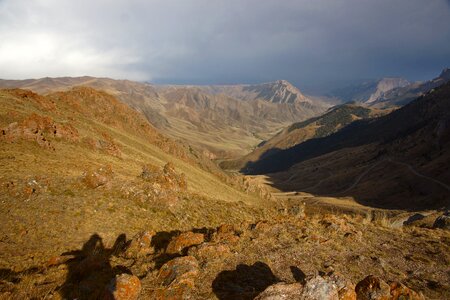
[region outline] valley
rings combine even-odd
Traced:
[[[0,81],[0,117],[0,216],[2,220],[0,251],[0,299],[193,299],[283,299],[270,296],[305,297],[300,299],[360,299],[375,291],[396,300],[407,295],[413,299],[450,297],[450,286],[447,267],[450,262],[450,234],[448,230],[449,184],[449,106],[450,87],[448,83],[432,89],[403,107],[382,107],[353,102],[332,106],[303,95],[286,81],[257,85],[215,86],[153,86],[149,84],[100,78],[82,77],[18,81]],[[123,285],[124,295],[118,297],[116,285]],[[335,296],[323,298],[327,290]]]

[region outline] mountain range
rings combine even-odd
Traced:
[[[310,139],[284,150],[278,149],[271,155],[247,164],[242,170],[250,174],[261,174],[276,173],[270,175],[275,186],[283,190],[300,190],[332,195],[349,194],[366,205],[407,209],[418,208],[449,207],[448,197],[450,177],[450,172],[448,168],[450,140],[450,82],[431,91],[392,113],[377,118],[355,121],[329,136]],[[376,185],[376,189],[370,188]]]
[[[241,156],[253,149],[255,145],[268,138],[275,132],[293,122],[304,120],[324,112],[331,105],[318,99],[305,96],[296,88],[286,81],[279,81],[257,85],[207,86],[160,86],[124,80],[115,80],[104,78],[83,77],[73,78],[46,78],[34,80],[13,81],[9,80],[0,80],[0,87],[12,87],[30,89],[36,92],[43,93],[54,91],[66,90],[76,86],[87,86],[102,90],[114,95],[134,109],[144,114],[149,122],[168,136],[188,142],[193,146],[200,148],[211,158],[227,158]]]

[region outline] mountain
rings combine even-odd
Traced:
[[[324,114],[318,117],[311,118],[305,121],[295,123],[287,127],[268,140],[260,144],[255,150],[241,158],[236,160],[222,161],[221,166],[226,169],[242,169],[247,163],[267,157],[282,150],[290,148],[307,140],[315,138],[325,137],[335,132],[356,120],[379,116],[388,112],[360,106],[355,104],[348,103],[331,108]]]
[[[331,95],[339,98],[346,102],[351,102],[372,103],[377,101],[381,98],[388,92],[396,88],[408,86],[410,83],[406,79],[400,78],[381,78],[383,79],[365,81],[361,83],[338,89],[334,90]]]
[[[214,86],[160,86],[124,80],[114,80],[106,78],[80,77],[76,78],[63,77],[65,78],[48,78],[19,81],[0,80],[0,87],[12,87],[27,88],[37,92],[45,92],[65,90],[75,86],[88,86],[108,92],[144,115],[150,123],[167,135],[178,140],[188,141],[190,145],[200,148],[211,158],[227,158],[241,156],[250,151],[255,146],[292,122],[301,121],[324,112],[331,105],[317,99],[310,99],[286,81],[280,81],[258,85]]]
[[[251,174],[263,174],[281,172],[270,176],[276,187],[288,190],[303,190],[328,194],[339,194],[350,195],[367,205],[404,209],[442,207],[449,207],[449,194],[450,172],[448,168],[450,157],[450,83],[447,83],[388,115],[373,119],[356,121],[327,137],[311,139],[286,150],[282,150],[247,165],[243,170]]]
[[[428,81],[424,82],[418,82],[410,84],[405,86],[392,89],[388,91],[369,104],[380,108],[387,107],[401,106],[406,104],[420,96],[430,91],[435,88],[440,86],[450,81],[450,69],[445,68],[438,77]]]
[[[259,84],[247,85],[224,85],[206,86],[202,88],[206,91],[217,94],[223,94],[237,99],[246,100],[251,100],[262,99],[274,103],[311,103],[311,101],[298,89],[286,80],[278,80],[278,81]]]

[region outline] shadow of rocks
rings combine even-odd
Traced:
[[[250,266],[242,264],[238,265],[234,271],[221,271],[212,283],[212,289],[219,300],[242,300],[253,299],[269,286],[279,281],[279,280],[272,272],[268,265],[261,262],[257,262]]]

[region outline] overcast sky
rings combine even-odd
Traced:
[[[342,81],[389,76],[402,76],[412,80],[426,79],[437,75],[443,67],[450,66],[450,0],[198,0],[115,0],[0,0],[0,78],[13,79],[45,77],[90,75],[165,83],[219,84],[264,82],[279,79],[287,79],[299,87],[308,89]]]

